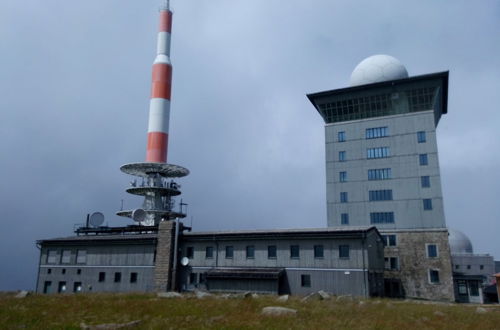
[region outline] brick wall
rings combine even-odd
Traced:
[[[159,223],[156,251],[155,272],[154,270],[155,290],[158,292],[162,292],[171,290],[173,260],[175,229],[175,221],[163,221]]]

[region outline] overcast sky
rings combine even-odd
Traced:
[[[383,1],[173,0],[172,60],[174,68],[170,128],[169,162],[187,167],[192,174],[181,180],[184,201],[189,204],[187,222],[197,230],[317,227],[326,227],[324,123],[304,94],[347,86],[351,72],[360,61],[373,54],[388,54],[400,59],[411,76],[450,70],[448,114],[441,118],[437,132],[447,226],[466,232],[478,253],[490,253],[500,260],[500,127],[500,109],[497,101],[500,87],[500,1]],[[39,254],[35,240],[71,235],[75,223],[83,223],[88,212],[103,211],[109,225],[125,225],[131,222],[114,214],[124,202],[125,209],[139,207],[142,199],[124,193],[131,178],[119,171],[121,164],[143,161],[145,154],[151,66],[155,53],[159,0],[141,1],[1,0],[0,7],[0,139],[1,171],[0,290],[34,289]]]

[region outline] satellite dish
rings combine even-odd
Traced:
[[[94,212],[90,217],[89,222],[93,227],[97,227],[101,226],[104,222],[104,217],[103,213],[99,212]]]
[[[132,219],[137,222],[141,222],[145,221],[146,217],[147,214],[145,210],[138,208],[140,209],[137,209],[133,210],[132,215]]]
[[[187,266],[189,263],[189,259],[187,257],[183,257],[180,262],[181,262],[182,267],[183,266]]]

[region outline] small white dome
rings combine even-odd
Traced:
[[[352,86],[362,85],[384,81],[408,78],[408,73],[406,69],[399,60],[391,56],[385,55],[373,55],[360,62],[355,68],[351,75],[350,84]]]
[[[463,233],[457,230],[452,229],[448,227],[449,235],[449,242],[450,246],[451,254],[462,254],[466,253],[471,254],[473,253],[473,248],[470,239]]]

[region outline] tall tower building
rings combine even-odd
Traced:
[[[397,59],[386,55],[376,55],[363,60],[352,73],[350,87],[310,94],[308,98],[325,121],[327,197],[327,219],[329,227],[376,225],[384,237],[386,270],[384,274],[386,295],[445,300],[453,300],[452,276],[448,235],[445,222],[436,137],[436,128],[442,115],[447,113],[448,81],[448,72],[442,72],[410,77],[405,68]]]

